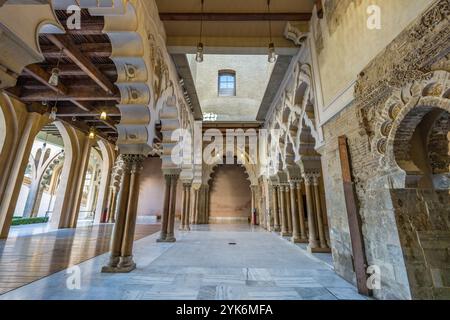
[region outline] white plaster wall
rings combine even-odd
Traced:
[[[255,119],[271,75],[274,64],[268,63],[266,55],[205,55],[203,63],[197,63],[193,60],[191,55],[188,55],[192,73],[200,103],[203,113],[214,113],[218,115],[217,121],[254,121]],[[236,96],[232,97],[218,97],[218,71],[224,69],[230,69],[236,71]]]
[[[319,50],[317,58],[324,104],[322,112],[321,122],[326,121],[348,104],[353,98],[353,86],[361,70],[375,57],[402,31],[421,13],[429,7],[435,0],[344,0],[339,2],[338,6],[348,4],[346,10],[339,11],[341,15],[336,15],[333,19],[339,19],[340,23],[336,29],[330,34],[326,18],[319,20],[312,21],[315,40],[321,32],[323,40],[323,49]],[[367,20],[369,16],[366,9],[371,5],[378,5],[381,10],[381,30],[371,30],[367,28]]]

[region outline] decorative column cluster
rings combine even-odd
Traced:
[[[278,185],[273,184],[272,187],[272,207],[273,223],[274,223],[273,227],[273,231],[277,232],[281,232],[280,219],[280,212],[278,198],[279,190],[280,186]]]
[[[111,180],[109,190],[107,206],[107,210],[105,218],[103,222],[111,223],[115,223],[115,218],[117,202],[117,198],[121,183],[123,174],[123,160],[122,156],[118,156],[112,169],[111,176]]]
[[[176,197],[177,185],[179,177],[179,171],[164,171],[165,184],[164,199],[162,221],[162,228],[159,239],[157,239],[157,242],[175,242],[176,240],[174,232],[176,204]]]
[[[191,182],[184,182],[183,185],[183,199],[182,206],[181,223],[180,230],[187,231],[191,230],[190,229],[190,221],[191,199]]]
[[[196,185],[192,187],[194,194],[193,204],[192,211],[192,224],[205,224],[209,223],[209,199],[210,195],[209,190],[209,185],[204,184],[200,185]]]
[[[315,172],[313,173],[306,173],[304,174],[308,219],[309,244],[307,249],[311,252],[330,252],[325,235],[325,229],[322,212],[319,185],[319,180],[320,174]]]
[[[251,188],[251,224],[254,225],[258,225],[259,222],[257,216],[258,218],[257,205],[257,192],[258,186],[254,185],[252,185]]]
[[[290,181],[290,201],[292,220],[292,225],[293,231],[292,238],[292,242],[297,243],[307,243],[304,215],[303,198],[301,192],[301,181],[297,181],[293,180],[295,181]]]
[[[140,155],[121,155],[122,161],[122,167],[123,177],[121,186],[118,197],[117,205],[116,222],[114,227],[111,245],[111,255],[108,265],[102,268],[102,272],[118,273],[123,272],[129,272],[135,269],[136,265],[133,259],[132,253],[138,201],[140,173],[142,169],[142,163],[146,156]]]

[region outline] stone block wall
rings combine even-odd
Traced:
[[[408,189],[401,190],[391,190],[392,200],[408,276],[412,297],[416,299],[450,299],[450,198],[448,190],[443,191]]]
[[[377,265],[381,270],[381,290],[374,290],[374,297],[381,299],[409,299],[410,297],[402,253],[398,236],[389,190],[381,188],[370,189],[366,186],[372,175],[376,174],[377,163],[369,146],[369,139],[360,126],[356,106],[351,104],[324,126],[325,144],[321,151],[324,177],[326,199],[330,229],[330,237],[335,269],[337,273],[347,280],[356,284],[353,262],[353,258],[343,186],[341,165],[339,156],[338,139],[339,135],[347,135],[354,179],[358,197],[367,259],[369,265]]]

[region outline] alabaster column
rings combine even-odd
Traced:
[[[163,210],[161,218],[161,230],[159,239],[157,239],[157,242],[165,242],[167,237],[168,229],[169,214],[170,208],[170,199],[171,183],[171,179],[170,175],[164,175],[165,182],[164,197],[163,206]]]
[[[288,226],[287,207],[286,208],[285,186],[281,185],[279,189],[280,204],[281,214],[281,235],[284,236],[290,236]]]
[[[135,269],[136,265],[133,259],[132,251],[133,251],[134,236],[136,224],[137,208],[139,195],[140,173],[142,170],[142,163],[145,157],[138,155],[132,155],[127,160],[130,164],[131,169],[130,176],[130,184],[128,195],[127,212],[125,221],[125,225],[123,233],[123,237],[120,260],[118,266],[118,272],[128,272]]]
[[[167,242],[175,242],[176,240],[174,232],[175,219],[176,209],[176,198],[177,184],[179,176],[180,175],[174,174],[172,174],[171,177],[170,198],[170,206],[167,232],[166,241]]]
[[[107,213],[106,222],[110,223],[114,223],[115,221],[115,216],[117,200],[118,188],[114,186],[115,187],[110,187],[110,193],[108,203]]]
[[[299,213],[296,196],[297,193],[296,188],[296,182],[290,182],[290,203],[291,207],[292,223],[293,231],[292,238],[292,242],[297,243],[301,242],[300,226],[299,217]]]
[[[198,188],[194,188],[194,200],[193,217],[193,224],[199,224],[199,195],[200,191]]]
[[[318,246],[316,227],[315,217],[315,213],[314,209],[312,185],[313,185],[313,176],[309,175],[305,175],[305,184],[307,208],[308,220],[309,237],[309,241],[308,250],[312,251],[319,247]]]
[[[307,242],[306,228],[305,223],[305,217],[304,204],[303,197],[301,189],[301,182],[297,182],[296,184],[297,200],[298,204],[299,220],[300,228],[301,242]]]
[[[251,186],[251,224],[253,225],[257,225],[257,220],[256,203],[256,190],[257,186]]]
[[[123,236],[126,221],[128,200],[130,184],[130,175],[131,167],[129,162],[125,161],[122,164],[123,173],[123,177],[118,197],[117,211],[116,216],[116,220],[113,231],[110,248],[110,259],[108,265],[102,268],[102,272],[114,272],[117,267],[120,260],[122,246]]]
[[[315,204],[317,219],[317,223],[318,227],[319,235],[320,248],[327,249],[328,247],[326,240],[324,227],[323,220],[321,205],[321,201],[319,189],[319,177],[314,175],[313,180],[313,186],[314,192]]]
[[[285,196],[285,208],[287,219],[287,227],[289,236],[292,236],[292,217],[291,208],[290,191],[290,187],[287,185],[286,185],[284,190],[285,190],[284,196]]]
[[[181,230],[189,231],[190,229],[189,223],[190,209],[191,205],[190,204],[190,196],[191,184],[189,183],[183,183],[183,200],[182,221],[182,225]]]
[[[280,232],[280,225],[278,199],[278,186],[273,186],[272,189],[273,209],[274,230],[276,232]]]

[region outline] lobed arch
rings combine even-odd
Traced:
[[[448,91],[450,87],[450,73],[446,71],[437,71],[429,73],[425,76],[424,80],[414,81],[401,88],[394,91],[385,104],[383,109],[380,114],[380,118],[375,125],[375,134],[372,143],[372,149],[376,151],[376,159],[378,159],[379,169],[383,175],[388,177],[395,188],[405,188],[410,182],[411,178],[422,176],[423,173],[411,159],[410,150],[410,141],[416,129],[421,122],[426,120],[435,114],[436,119],[445,112],[450,113],[450,100],[448,96]]]

